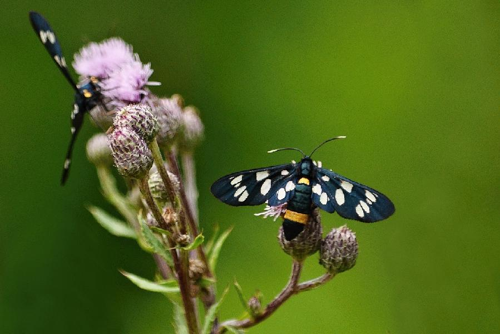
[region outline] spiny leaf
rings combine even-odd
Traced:
[[[125,272],[127,271],[120,270],[121,274],[128,278],[130,281],[140,288],[147,291],[163,293],[164,294],[176,294],[180,291],[178,287],[170,287],[159,284],[146,279],[131,273]]]
[[[173,261],[171,255],[168,250],[152,231],[144,220],[140,214],[138,217],[140,224],[142,233],[146,241],[150,246],[153,250],[153,251],[162,257],[166,261],[168,265],[173,266]]]
[[[135,239],[137,238],[135,231],[126,223],[112,216],[103,210],[95,206],[89,206],[88,209],[98,223],[109,232],[114,235],[120,237],[125,237]]]
[[[201,244],[204,242],[204,236],[201,234],[199,234],[192,243],[184,247],[179,247],[182,249],[187,251],[192,250],[196,248]]]
[[[209,265],[212,271],[215,272],[215,270],[220,252],[222,246],[232,230],[232,227],[231,227],[223,233],[222,234],[217,240],[214,245],[213,248],[209,257]]]
[[[229,285],[224,291],[218,302],[211,306],[210,308],[207,312],[205,317],[204,324],[202,331],[202,334],[209,334],[214,321],[217,316],[218,311],[226,295],[229,290]]]

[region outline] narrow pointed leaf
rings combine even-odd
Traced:
[[[209,310],[207,312],[205,317],[204,324],[202,331],[202,334],[210,334],[212,326],[216,317],[220,307],[226,295],[229,290],[229,285],[224,291],[218,302],[211,306]]]
[[[214,245],[210,255],[209,258],[209,265],[212,271],[215,272],[215,270],[217,263],[218,259],[222,246],[232,230],[232,227],[231,227],[223,233],[221,235],[217,240]]]
[[[192,250],[196,248],[204,242],[204,236],[201,234],[199,234],[192,243],[184,247],[179,247],[182,249],[187,251]]]
[[[103,210],[95,206],[89,206],[88,209],[98,223],[109,232],[114,235],[120,237],[125,237],[135,239],[137,238],[135,231],[125,222],[118,219],[112,216]]]
[[[206,243],[205,248],[205,253],[209,255],[215,242],[217,239],[220,228],[218,224],[214,227],[213,234],[208,242]]]
[[[171,255],[169,251],[151,230],[144,220],[140,214],[138,217],[141,226],[141,230],[144,237],[146,241],[153,250],[153,252],[159,255],[166,261],[168,265],[173,266],[173,261]]]
[[[238,282],[237,282],[235,278],[233,285],[234,284],[236,290],[240,301],[244,309],[249,313],[250,313],[250,311],[246,299],[244,298],[242,289]]]
[[[183,308],[177,303],[174,303],[174,321],[175,321],[174,325],[176,334],[189,334],[189,333],[185,317]]]
[[[244,331],[230,326],[225,326],[225,327],[229,332],[237,334],[244,334]]]
[[[140,288],[147,291],[163,293],[164,294],[176,294],[180,291],[178,287],[170,287],[159,284],[146,279],[131,273],[126,272],[121,270],[121,274],[128,278],[130,281]]]

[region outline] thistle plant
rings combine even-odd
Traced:
[[[135,239],[142,250],[150,253],[157,267],[157,275],[153,278],[144,278],[124,271],[120,272],[139,288],[167,296],[174,307],[174,322],[177,333],[222,333],[228,331],[239,333],[267,319],[292,296],[324,285],[338,274],[352,268],[358,255],[358,245],[354,233],[345,226],[333,230],[324,237],[319,210],[311,203],[305,213],[295,212],[297,205],[286,193],[295,190],[312,188],[308,181],[288,182],[283,188],[273,185],[267,170],[258,172],[245,184],[243,174],[220,179],[229,185],[230,200],[243,205],[249,203],[252,184],[257,185],[261,194],[266,195],[273,188],[280,202],[269,200],[264,212],[255,214],[276,219],[283,216],[288,223],[301,222],[291,238],[286,224],[278,230],[278,242],[284,252],[290,256],[292,266],[289,280],[279,294],[268,303],[259,292],[246,299],[240,285],[235,280],[233,284],[246,315],[237,319],[218,320],[218,311],[228,289],[217,295],[216,284],[216,265],[221,249],[231,230],[225,231],[206,242],[200,231],[197,204],[198,196],[194,152],[203,139],[204,127],[197,108],[185,105],[181,96],[177,94],[170,97],[157,97],[147,87],[152,73],[150,64],[142,64],[138,55],[133,53],[132,48],[120,39],[114,38],[100,43],[92,43],[81,49],[75,57],[74,67],[84,81],[94,77],[102,93],[102,105],[97,105],[90,112],[94,120],[106,133],[97,134],[87,142],[87,156],[96,168],[103,196],[116,208],[121,217],[115,217],[94,206],[88,207],[94,218],[108,231],[116,236]],[[302,283],[300,278],[304,262],[317,252],[326,274]],[[352,184],[345,185],[343,191],[336,191],[335,198],[339,204],[352,189]],[[114,167],[122,177],[127,191],[120,191],[113,173]],[[372,190],[366,193],[372,204],[383,199],[379,193]],[[328,200],[320,189],[317,197],[325,207]],[[282,169],[280,175],[287,177],[293,170]],[[362,213],[370,210],[363,201]],[[227,197],[219,196],[217,186],[214,195],[222,199]]]

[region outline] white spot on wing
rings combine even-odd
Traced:
[[[345,197],[343,192],[342,189],[338,188],[335,193],[335,199],[338,205],[340,206],[344,204],[345,202]]]
[[[318,167],[321,168],[322,168],[322,162],[320,161],[318,161]]]
[[[70,159],[66,159],[64,163],[64,169],[68,169],[71,163],[71,160]]]
[[[249,193],[245,190],[242,194],[238,199],[239,202],[244,202],[248,197]]]
[[[295,185],[293,181],[288,181],[286,185],[286,191],[291,191],[295,189]]]
[[[360,204],[363,210],[367,213],[371,212],[370,211],[370,208],[369,207],[364,201],[360,201]]]
[[[368,199],[366,201],[370,206],[373,202]]]
[[[267,171],[261,171],[256,173],[256,180],[259,181],[268,177],[269,176],[269,172]]]
[[[269,191],[271,187],[271,181],[272,180],[269,179],[265,180],[261,187],[260,191],[262,195],[266,195]]]
[[[328,200],[327,194],[326,193],[322,193],[320,197],[320,200],[321,204],[326,205]]]
[[[316,167],[317,166],[317,162],[315,161],[313,161],[313,163]]]
[[[318,195],[321,195],[322,191],[322,189],[320,185],[319,184],[315,184],[312,189],[312,192]]]
[[[326,182],[327,182],[331,179],[326,175],[325,175],[321,177],[322,180]]]
[[[286,194],[286,192],[284,188],[280,188],[277,193],[277,196],[278,200],[281,200],[285,198]]]
[[[281,173],[281,175],[285,176],[289,174],[288,170],[282,170]]]
[[[359,204],[358,204],[355,209],[357,214],[358,214],[358,216],[362,218],[363,216],[364,218],[364,214],[363,210]]]
[[[241,186],[243,187],[238,188],[234,195],[234,197],[239,197],[242,193],[242,192],[246,190],[246,186]]]
[[[47,36],[45,32],[46,31],[40,31],[39,34],[41,40],[43,44],[45,44],[47,40]]]
[[[66,67],[67,67],[66,61],[64,57],[61,57],[61,66]]]
[[[49,31],[48,32],[47,30],[46,35],[51,44],[54,44],[56,40],[55,35],[53,32]]]
[[[230,184],[234,186],[235,185],[241,182],[243,177],[243,175],[240,175],[231,180]]]
[[[373,202],[376,202],[377,199],[376,198],[374,195],[374,194],[367,190],[365,190],[365,195],[367,198],[369,200]]]
[[[54,55],[54,59],[60,67],[61,65],[62,67],[61,62],[61,61],[58,55]]]
[[[74,127],[71,127],[71,133],[74,134],[76,130]]]
[[[341,181],[341,184],[340,184],[343,189],[344,189],[349,193],[351,193],[353,186],[352,184],[346,181]]]

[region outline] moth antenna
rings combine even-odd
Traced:
[[[325,144],[331,141],[339,139],[344,139],[347,137],[345,136],[336,136],[338,137],[334,137],[326,140],[317,146],[312,152],[309,156],[310,157],[312,156],[315,151]]]
[[[287,147],[283,148],[279,148],[267,151],[267,153],[274,153],[280,151],[288,150],[292,150],[300,152],[303,156],[304,157],[306,157],[305,153],[301,150],[297,148]]]

